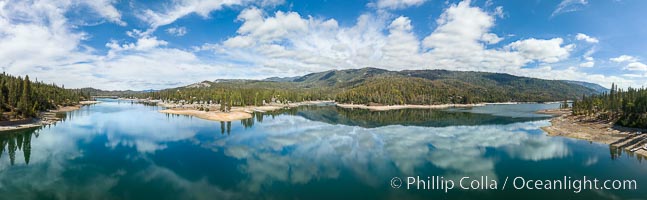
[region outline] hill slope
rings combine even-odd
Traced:
[[[565,99],[574,99],[585,95],[598,94],[596,90],[579,83],[523,77],[499,73],[473,72],[438,70],[415,70],[393,71],[374,68],[361,68],[363,69],[333,70],[296,77],[280,78],[275,77],[262,80],[227,80],[205,81],[187,86],[142,94],[138,94],[139,97],[149,97],[173,100],[223,102],[229,102],[235,105],[255,105],[275,100],[293,101],[333,99],[341,103],[352,103],[365,104],[369,103],[388,104],[428,104],[527,101],[539,102],[544,101],[561,101]]]
[[[599,93],[609,92],[611,90],[600,85],[593,83],[579,81],[563,80],[561,80],[568,83],[580,85],[585,87],[590,88],[598,92]]]

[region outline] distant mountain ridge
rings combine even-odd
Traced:
[[[325,83],[329,85],[335,85],[336,82],[361,82],[366,78],[383,75],[402,76],[419,77],[431,80],[452,78],[459,79],[466,75],[475,74],[485,75],[492,79],[495,79],[503,84],[505,79],[509,80],[519,78],[533,79],[534,78],[523,77],[502,73],[477,72],[467,71],[431,70],[414,70],[392,71],[376,68],[362,68],[360,69],[336,70],[331,70],[323,72],[313,73],[301,76],[287,77],[272,77],[261,80],[262,81],[285,82],[297,82],[308,83],[312,85],[317,85],[314,83]],[[578,85],[595,90],[598,93],[607,92],[610,90],[598,84],[580,81],[564,80],[560,80],[566,83]]]
[[[147,93],[139,93],[138,96],[160,98],[209,101],[221,101],[234,96],[241,105],[256,104],[261,100],[270,101],[282,99],[284,101],[298,101],[324,99],[333,99],[341,103],[350,103],[367,104],[372,103],[385,105],[402,104],[434,104],[457,103],[500,102],[518,101],[523,102],[529,102],[562,101],[566,99],[575,99],[587,95],[597,94],[603,91],[603,87],[596,84],[576,81],[549,80],[517,76],[503,73],[476,72],[470,71],[428,70],[411,70],[393,71],[375,68],[363,68],[359,69],[331,70],[292,77],[273,77],[261,80],[239,79],[220,79],[213,81],[204,81],[186,86]]]
[[[595,90],[599,93],[609,92],[611,90],[598,84],[586,82],[581,81],[563,80],[561,80],[568,83],[580,85]]]

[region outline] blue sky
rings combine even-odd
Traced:
[[[104,89],[158,89],[180,86],[200,81],[224,78],[248,78],[259,79],[274,76],[293,76],[334,69],[375,67],[392,70],[415,69],[438,69],[497,72],[548,79],[563,79],[593,82],[608,87],[614,82],[623,87],[641,87],[647,83],[647,52],[647,20],[641,20],[647,1],[631,0],[554,0],[504,1],[484,0],[462,1],[414,0],[371,0],[365,1],[331,0],[293,1],[285,0],[184,0],[162,1],[110,0],[0,0],[0,66],[6,72],[16,75],[29,75],[42,81],[63,84],[68,88],[89,87]]]

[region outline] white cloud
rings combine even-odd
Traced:
[[[187,31],[186,27],[172,27],[167,29],[166,28],[166,32],[172,35],[177,36],[184,36],[187,32]]]
[[[163,9],[159,10],[146,9],[141,13],[137,14],[138,18],[146,22],[150,25],[151,29],[146,32],[151,32],[158,28],[158,27],[170,24],[181,18],[190,14],[196,14],[204,18],[208,18],[211,12],[224,9],[228,7],[246,5],[257,5],[262,7],[279,5],[284,3],[284,0],[264,0],[260,1],[246,0],[177,0],[168,5],[163,6]]]
[[[257,8],[253,8],[242,11],[238,18],[238,20],[244,21],[243,25],[236,31],[243,36],[241,37],[250,37],[254,38],[256,42],[263,43],[273,42],[277,40],[291,36],[295,34],[303,33],[308,31],[308,21],[302,19],[298,13],[292,12],[285,13],[281,11],[277,11],[274,17],[268,18],[263,18],[263,11]]]
[[[259,1],[252,1],[254,4],[255,5],[263,7],[272,7],[286,3],[285,2],[285,0],[261,0]]]
[[[65,16],[65,10],[75,6],[75,2],[65,1],[0,1],[0,53],[0,66],[8,73],[20,75],[45,71],[71,65],[89,60],[95,57],[87,53],[88,50],[80,48],[80,42],[88,36],[84,33],[73,32]],[[80,65],[78,75],[83,77],[86,67]]]
[[[126,22],[122,21],[121,18],[121,13],[112,5],[118,1],[114,0],[79,0],[79,2],[82,2],[86,4],[100,15],[103,17],[116,24],[123,26],[127,25]]]
[[[591,61],[586,62],[582,63],[578,66],[583,67],[589,68],[594,66],[595,64],[595,62]]]
[[[414,6],[419,6],[425,3],[428,0],[376,0],[378,1],[374,3],[370,3],[379,9],[401,9]]]
[[[465,47],[472,49],[480,48],[480,44],[473,43],[482,39],[484,34],[494,25],[494,19],[479,8],[475,7],[470,7],[469,1],[464,1],[456,5],[452,6],[443,13],[437,21],[438,27],[433,32],[433,33],[424,39],[423,44],[429,48],[452,48],[455,44],[456,50]]]
[[[610,58],[610,62],[611,61],[618,63],[629,63],[622,69],[626,70],[635,71],[647,71],[647,65],[641,62],[639,62],[639,59],[635,57],[627,55],[622,55],[614,58]],[[626,76],[629,77],[636,77],[634,76]]]
[[[244,23],[238,30],[238,35],[230,38],[221,44],[209,45],[209,49],[215,50],[219,54],[225,54],[227,58],[252,62],[259,66],[269,67],[273,70],[302,74],[305,70],[309,71],[313,70],[318,71],[327,70],[331,68],[346,68],[362,66],[369,66],[383,55],[382,48],[385,44],[387,37],[382,32],[386,27],[384,19],[370,15],[364,15],[360,16],[356,25],[348,28],[340,27],[335,19],[323,20],[310,17],[304,18],[295,12],[277,12],[272,16],[267,16],[259,9],[253,8],[242,11],[238,18]],[[392,39],[398,39],[402,37],[408,37],[411,42],[409,34],[410,25],[408,18],[403,18],[392,24]]]
[[[611,60],[611,61],[619,63],[626,62],[636,62],[637,60],[638,59],[632,56],[626,55],[621,55],[621,56],[609,59]]]
[[[383,54],[384,52],[385,59],[398,59],[400,58],[418,54],[420,50],[420,42],[412,32],[413,27],[412,27],[410,19],[406,17],[400,16],[391,22],[388,28],[389,30],[389,34],[386,39],[386,44],[382,48]]]
[[[592,74],[588,74],[580,71],[575,67],[571,67],[564,69],[554,69],[549,66],[541,67],[532,69],[526,68],[516,71],[515,74],[524,75],[522,74],[530,75],[533,77],[545,79],[550,80],[577,80],[600,84],[601,85],[606,87],[610,87],[613,82],[620,87],[624,87],[640,85],[636,80],[627,79],[612,75]]]
[[[454,70],[500,71],[508,71],[513,68],[524,65],[528,61],[521,56],[516,52],[493,49],[486,49],[484,44],[497,42],[498,36],[488,32],[494,24],[494,18],[479,8],[470,6],[468,1],[463,1],[458,4],[452,5],[446,9],[437,21],[438,27],[428,36],[423,39],[423,45],[427,51],[423,53],[427,62],[426,66],[432,66],[439,68]]]
[[[627,65],[624,69],[634,71],[647,71],[647,65],[644,64],[640,62],[632,62],[628,64]]]
[[[598,39],[587,35],[582,33],[578,33],[576,36],[577,41],[578,40],[582,40],[585,41],[589,43],[598,43],[599,41]]]
[[[19,1],[13,2],[0,1],[0,67],[9,74],[25,76],[27,74],[38,79],[59,84],[63,84],[68,88],[86,87],[90,86],[105,89],[156,89],[172,87],[201,80],[210,80],[215,77],[230,78],[243,74],[249,77],[254,77],[255,73],[245,70],[245,66],[234,66],[234,64],[215,61],[205,61],[195,56],[192,52],[178,49],[167,48],[168,42],[162,40],[138,30],[129,31],[128,35],[134,38],[134,41],[110,41],[105,45],[110,49],[106,55],[97,54],[94,50],[82,44],[83,40],[89,37],[86,33],[76,31],[75,27],[69,23],[65,14],[71,9],[80,9],[68,1]]]
[[[207,18],[212,11],[224,9],[224,7],[243,4],[243,0],[178,0],[169,5],[165,6],[165,9],[158,11],[154,11],[150,9],[143,10],[143,13],[138,14],[137,17],[146,22],[149,23],[152,29],[172,23],[178,19],[187,15],[194,13],[203,17]]]
[[[93,76],[92,86],[96,87],[114,89],[159,89],[179,86],[195,82],[199,80],[212,80],[215,78],[232,78],[236,75],[245,74],[252,77],[253,73],[241,66],[233,65],[228,63],[216,62],[208,62],[204,61],[191,52],[178,49],[164,47],[164,42],[153,38],[142,38],[136,43],[131,43],[123,44],[107,56],[92,62],[97,67],[92,73],[102,75],[98,77]]]
[[[550,40],[540,40],[532,38],[520,41],[513,42],[505,47],[520,52],[522,56],[528,59],[535,60],[539,60],[543,62],[550,63],[554,63],[562,60],[568,57],[570,51],[574,48],[574,44],[563,46],[562,47],[563,39],[559,38],[555,38]]]
[[[617,77],[586,74],[575,69],[562,70],[555,68],[521,68],[531,63],[557,63],[569,59],[570,54],[576,47],[572,44],[564,44],[563,38],[541,39],[531,38],[510,43],[501,48],[487,48],[487,44],[499,43],[503,39],[489,31],[494,25],[494,17],[478,7],[471,7],[468,2],[461,2],[446,9],[437,21],[438,26],[433,32],[422,39],[414,34],[410,19],[404,16],[393,19],[389,16],[366,14],[360,16],[354,26],[342,27],[333,19],[328,20],[302,16],[294,12],[277,12],[272,15],[267,15],[259,9],[252,8],[241,12],[239,18],[243,23],[236,36],[231,37],[222,43],[205,45],[197,49],[204,50],[213,50],[216,56],[234,60],[243,60],[265,72],[285,76],[301,75],[305,73],[336,69],[357,68],[370,66],[392,70],[413,69],[441,69],[498,72],[553,79],[586,80],[604,84],[614,82],[619,82]]]
[[[59,1],[34,4],[21,2],[9,4],[0,0],[0,40],[0,64],[9,73],[20,75],[30,74],[49,82],[63,83],[68,87],[83,87],[92,86],[104,89],[155,89],[179,86],[201,80],[212,80],[216,78],[263,78],[269,76],[291,76],[333,69],[375,67],[392,70],[413,69],[438,69],[500,72],[541,78],[583,80],[609,85],[613,82],[634,86],[633,80],[622,79],[614,76],[584,73],[572,68],[564,69],[560,62],[568,59],[575,46],[571,44],[565,44],[563,38],[541,39],[532,38],[499,45],[488,45],[501,43],[503,39],[491,31],[495,21],[495,13],[489,13],[466,2],[450,5],[437,20],[438,26],[428,35],[417,35],[409,17],[382,12],[366,13],[359,16],[354,25],[342,26],[334,19],[325,19],[302,15],[296,12],[277,11],[269,14],[258,8],[244,9],[237,18],[243,23],[234,35],[219,43],[201,45],[193,49],[177,49],[148,30],[144,31],[136,30],[128,31],[127,35],[131,37],[107,42],[108,53],[102,54],[82,45],[82,41],[90,36],[70,26],[64,13],[75,7],[68,4],[53,4]],[[170,16],[171,21],[149,21],[159,25],[172,22],[178,18],[191,13],[207,16],[214,10],[222,9],[235,1],[220,1],[223,5],[217,8],[213,2],[191,1],[178,1],[155,14],[161,16]],[[213,55],[201,58],[195,51],[213,50]],[[210,9],[196,8],[200,3],[212,5]],[[640,69],[639,65],[633,64],[631,69]],[[549,67],[544,63],[551,63],[556,66]],[[526,67],[531,63],[537,64],[530,67]],[[177,29],[169,32],[182,32]]]
[[[496,6],[494,13],[493,11],[493,15],[494,15],[500,18],[505,18],[505,14],[503,10],[503,7],[502,6],[498,6],[497,8]]]
[[[488,44],[495,44],[503,40],[504,39],[499,37],[495,34],[491,33],[487,33],[482,35],[481,40],[487,43]]]
[[[579,10],[588,4],[588,0],[562,0],[558,5],[551,15],[551,17],[557,16],[557,15],[565,13],[572,12]]]
[[[120,45],[119,45],[117,41],[112,41],[106,44],[106,47],[110,48],[109,56],[110,55],[114,55],[116,52],[130,50],[144,51],[159,47],[160,46],[164,46],[168,44],[169,43],[163,40],[159,40],[155,37],[144,36],[138,39],[137,39],[136,43],[128,43]]]

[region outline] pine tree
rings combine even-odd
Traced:
[[[31,83],[29,80],[29,76],[26,76],[24,80],[23,79],[23,84],[22,95],[21,95],[19,108],[21,113],[22,113],[23,117],[29,117],[34,115],[31,112],[32,105],[31,100]]]
[[[227,105],[227,112],[231,112],[233,102],[233,98],[232,100],[230,97],[229,102]]]
[[[58,105],[64,105],[77,104],[80,99],[85,98],[83,94],[77,91],[71,90],[66,90],[53,84],[45,84],[41,82],[31,82],[28,75],[24,78],[11,76],[3,73],[4,74],[0,74],[0,113],[7,111],[11,112],[10,117],[32,117],[37,115],[41,111],[54,108]],[[6,120],[6,117],[0,117],[0,120]]]
[[[4,95],[1,91],[0,94],[0,121],[3,116],[4,110]]]

